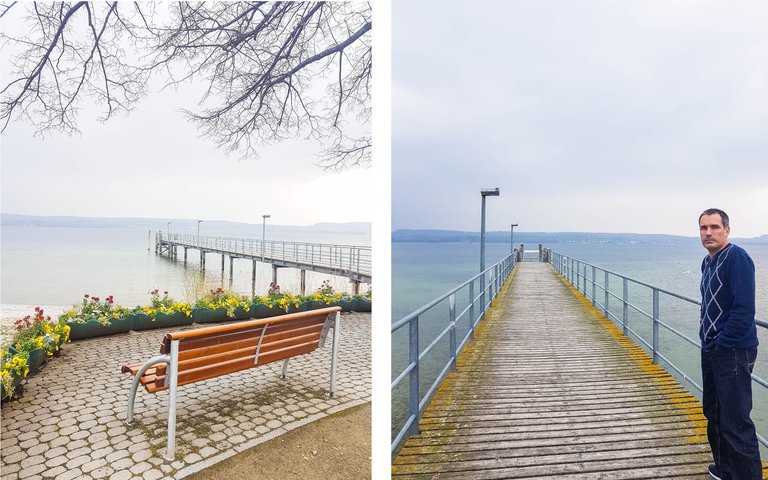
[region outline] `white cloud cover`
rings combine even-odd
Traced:
[[[598,1],[414,2],[395,0],[393,12],[393,228],[437,228],[479,230],[480,187],[500,186],[501,197],[489,200],[488,228],[502,230],[515,221],[523,231],[605,231],[696,235],[695,219],[702,209],[717,206],[728,211],[743,237],[768,233],[768,166],[768,29],[768,4],[759,1],[725,2]]]

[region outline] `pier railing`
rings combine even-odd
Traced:
[[[370,247],[335,244],[307,243],[283,241],[265,241],[254,239],[225,237],[203,236],[188,234],[170,234],[169,241],[175,244],[192,248],[238,255],[265,260],[278,260],[283,262],[296,264],[317,265],[370,277],[372,270],[372,251]],[[162,233],[159,233],[159,241],[163,240]]]
[[[671,333],[680,342],[668,342],[672,347],[687,343],[700,350],[700,340],[686,334],[665,319],[674,317],[663,313],[661,303],[672,300],[682,302],[683,306],[676,309],[669,305],[667,314],[673,309],[678,313],[689,314],[692,306],[701,306],[700,301],[605,269],[552,251],[548,249],[548,257],[551,263],[566,279],[609,319],[622,328],[623,334],[637,341],[652,355],[653,363],[658,365],[660,360],[699,391],[703,391],[702,387],[695,379],[699,375],[677,364],[671,357],[675,352],[671,347],[665,350],[661,338],[663,329]],[[768,381],[752,373],[752,381],[762,391],[755,391],[757,398],[768,398]],[[650,312],[644,310],[639,300],[641,290],[650,293]],[[764,446],[768,447],[767,432],[758,432],[758,440]],[[768,329],[768,321],[756,320],[758,328]],[[645,339],[639,328],[649,329],[650,339]],[[759,407],[763,402],[755,401],[755,406]],[[644,319],[645,323],[638,322],[637,318]],[[695,316],[699,317],[699,311],[695,310]],[[762,415],[768,414],[763,410]],[[631,325],[638,325],[634,329]]]
[[[474,334],[476,328],[516,264],[514,255],[509,255],[501,261],[394,323],[391,327],[391,335],[407,327],[408,352],[408,361],[407,365],[397,376],[391,383],[392,392],[408,378],[408,414],[404,424],[394,437],[391,446],[392,453],[409,436],[418,433],[418,421],[432,395],[450,370],[455,370],[457,357]],[[425,383],[420,374],[426,358],[430,353],[447,336],[448,342],[448,359],[443,366],[438,366],[439,373],[434,380],[428,387],[422,396],[421,385]],[[437,328],[443,327],[431,343],[422,350],[420,346],[420,318],[430,315],[441,323]],[[464,331],[459,325],[464,325],[468,331],[463,338],[457,338],[457,331]],[[446,299],[448,309],[444,310]]]

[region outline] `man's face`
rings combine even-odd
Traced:
[[[703,215],[699,221],[700,229],[700,235],[702,244],[708,251],[710,255],[714,255],[728,244],[728,236],[730,231],[730,227],[723,227],[722,220],[718,213],[711,215]]]

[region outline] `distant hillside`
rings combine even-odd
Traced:
[[[690,245],[699,243],[699,238],[671,235],[653,234],[617,233],[554,232],[514,232],[514,238],[515,244],[523,243],[531,244],[596,243],[619,244]],[[392,242],[434,243],[455,242],[465,243],[479,242],[480,238],[479,232],[470,232],[443,230],[397,230],[392,233]],[[510,232],[495,232],[486,232],[486,241],[490,243],[510,243]],[[732,240],[742,244],[768,244],[768,235],[763,235],[759,237],[748,239],[736,238]]]
[[[169,221],[171,233],[196,233],[198,224],[196,219],[150,218],[118,218],[96,217],[52,216],[34,216],[3,213],[0,216],[0,224],[4,227],[19,226],[30,227],[65,228],[116,228],[158,231],[167,231]],[[305,232],[320,233],[338,233],[348,235],[359,235],[366,238],[370,237],[370,223],[366,222],[334,223],[322,223],[305,226],[271,224],[268,219],[267,228],[269,232],[301,233]],[[261,222],[251,224],[247,223],[212,220],[203,220],[201,227],[201,234],[210,235],[218,235],[239,236],[257,238],[261,236],[262,226]]]

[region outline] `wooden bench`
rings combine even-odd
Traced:
[[[126,424],[132,424],[134,401],[139,384],[143,385],[147,392],[152,393],[168,389],[168,439],[165,459],[173,460],[175,456],[176,402],[177,387],[278,361],[283,360],[281,379],[286,377],[289,358],[309,353],[324,345],[329,329],[333,329],[331,364],[330,369],[330,397],[335,391],[336,364],[340,325],[339,306],[267,318],[165,334],[160,349],[160,354],[143,363],[126,364],[122,366],[122,372],[133,374],[133,381],[129,392]]]

